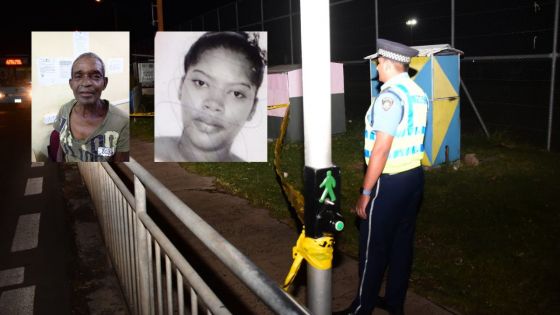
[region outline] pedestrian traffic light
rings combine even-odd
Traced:
[[[304,220],[306,235],[308,237],[317,238],[336,233],[342,231],[344,224],[343,218],[340,212],[340,171],[338,167],[334,166],[329,168],[317,169],[305,167],[304,171],[305,199],[305,209]]]

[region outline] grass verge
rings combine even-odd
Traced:
[[[154,117],[130,117],[130,132],[131,138],[139,139],[143,141],[152,142],[154,141]]]

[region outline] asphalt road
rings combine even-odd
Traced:
[[[72,243],[72,236],[64,214],[65,205],[61,190],[61,173],[56,163],[31,163],[31,107],[29,103],[20,104],[0,104],[0,164],[3,168],[0,172],[0,314],[70,314],[71,278],[70,264],[68,260],[70,247]]]

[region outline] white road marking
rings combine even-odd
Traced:
[[[19,284],[23,283],[24,279],[24,267],[18,267],[16,268],[8,269],[0,271],[0,288],[2,287]]]
[[[15,235],[12,243],[11,252],[21,251],[35,248],[38,244],[38,240],[40,219],[40,213],[32,213],[34,214],[21,215],[18,219]]]
[[[33,313],[34,298],[35,290],[35,285],[31,286],[15,289],[2,292],[0,296],[0,314],[5,314],[32,315]]]
[[[42,167],[44,166],[44,162],[32,162],[31,165],[32,168],[37,167]]]
[[[27,182],[24,195],[26,196],[29,195],[33,195],[42,193],[43,179],[43,177],[38,177],[34,178],[28,178]]]

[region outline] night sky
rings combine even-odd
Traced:
[[[35,31],[131,31],[131,52],[153,54],[153,38],[156,28],[152,23],[152,0],[102,0],[99,4],[94,0],[64,0],[42,1],[16,1],[2,3],[2,12],[11,14],[9,19],[4,18],[0,19],[0,27],[2,38],[0,42],[0,54],[30,54],[31,36],[30,32]],[[164,13],[169,16],[170,21],[174,21],[191,18],[220,4],[225,1],[203,1],[199,4],[193,1],[164,0]],[[188,3],[188,9],[184,8]]]
[[[102,0],[99,4],[93,0],[55,0],[51,1],[11,1],[2,5],[2,10],[15,18],[0,20],[2,37],[0,53],[25,53],[30,51],[30,31],[107,31],[118,30],[131,31],[131,51],[139,53],[151,53],[155,27],[152,23],[152,4],[156,0]],[[552,37],[554,0],[529,1],[525,0],[456,0],[456,46],[470,55],[549,53],[552,48]],[[451,0],[397,0],[389,1],[379,0],[379,36],[410,44],[450,43]],[[333,44],[333,57],[342,60],[351,60],[374,49],[373,43],[366,44],[367,38],[374,36],[373,0],[331,0],[332,4],[341,3],[331,7],[331,29]],[[215,30],[216,26],[214,9],[232,4],[232,0],[198,1],[163,0],[166,30],[185,30],[190,26],[189,21],[194,20],[194,30],[201,30],[200,15],[206,18],[205,30]],[[260,0],[239,0],[239,17],[241,25],[260,20]],[[265,19],[287,13],[287,0],[281,1],[264,0]],[[288,30],[277,22],[265,23],[265,29],[285,39]],[[231,10],[223,9],[222,14],[222,24],[232,21]],[[420,22],[412,29],[403,24],[409,17],[415,17]],[[298,1],[291,0],[294,13],[299,10]],[[296,30],[299,25],[299,21],[294,21]]]

